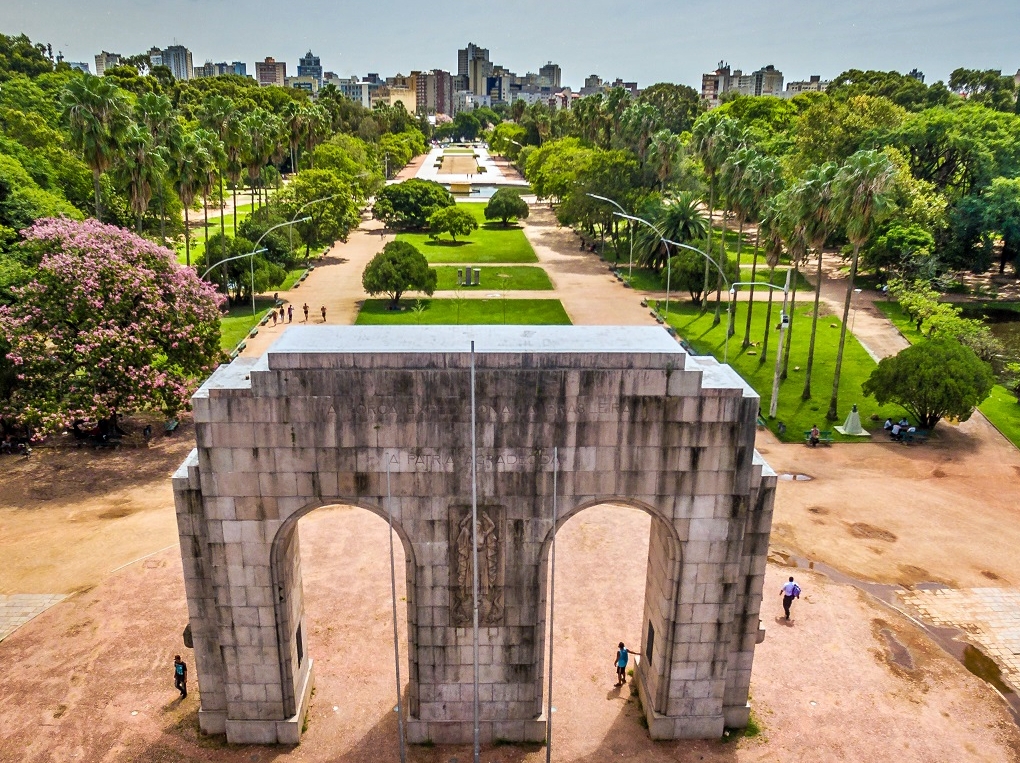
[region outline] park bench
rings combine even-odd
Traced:
[[[833,441],[832,431],[825,430],[827,431],[820,431],[819,436],[819,444],[831,445]],[[804,431],[804,439],[805,443],[810,443],[811,435],[811,430]]]
[[[169,436],[177,429],[179,425],[179,421],[176,419],[169,419],[164,425],[164,429],[165,435]]]
[[[923,443],[927,441],[929,434],[927,430],[916,430],[913,432],[907,432],[902,435],[902,440],[905,444],[916,443]]]

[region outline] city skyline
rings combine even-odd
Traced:
[[[66,0],[51,0],[45,10],[26,4],[6,10],[0,26],[5,34],[26,33],[34,42],[49,43],[69,61],[90,61],[103,50],[129,55],[147,51],[152,46],[183,45],[192,51],[196,65],[208,60],[256,62],[270,56],[294,66],[309,49],[321,58],[323,68],[343,76],[439,69],[457,71],[457,51],[470,41],[489,48],[492,60],[524,75],[552,60],[562,67],[562,83],[578,90],[588,74],[637,81],[643,86],[667,80],[699,88],[701,75],[723,58],[748,71],[771,63],[795,80],[819,73],[826,80],[849,68],[908,71],[915,67],[925,72],[928,83],[945,79],[955,67],[1000,69],[1010,74],[1020,67],[1014,32],[1020,20],[1020,5],[1011,0],[990,0],[977,15],[967,5],[947,0],[904,0],[896,5],[869,0],[846,6],[821,8],[804,0],[783,0],[767,7],[741,1],[729,5],[725,21],[701,27],[694,3],[641,0],[622,8],[608,0],[554,5],[527,0],[519,2],[521,24],[508,23],[503,13],[484,9],[461,15],[426,9],[398,0],[380,0],[375,15],[336,16],[336,7],[319,0],[309,0],[302,6],[315,23],[265,24],[278,7],[258,0],[239,14],[237,6],[214,0],[199,5],[195,0],[167,0],[160,4],[122,0],[97,0],[85,9]],[[399,29],[385,21],[392,17],[403,21]]]

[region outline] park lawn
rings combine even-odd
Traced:
[[[988,398],[977,407],[981,412],[1015,447],[1020,448],[1020,404],[1015,396],[1007,388],[1000,384],[995,384]],[[894,325],[908,341],[913,344],[926,338],[896,301],[881,302],[876,300],[875,305]]]
[[[222,349],[227,352],[231,351],[270,310],[274,303],[271,297],[261,297],[257,296],[255,302],[256,316],[252,317],[252,308],[250,303],[236,304],[229,308],[228,312],[220,319],[221,339],[220,344]]]
[[[365,301],[358,315],[356,325],[413,325],[417,324],[470,325],[490,324],[525,325],[570,325],[570,321],[560,301],[555,299],[525,300],[495,298],[491,299],[431,299],[413,300],[405,297],[401,303],[404,309],[398,312],[388,310],[389,299],[370,299]]]
[[[665,291],[665,272],[658,274],[654,273],[651,269],[634,267],[631,282],[632,288],[642,291],[659,292]],[[782,287],[785,283],[786,275],[786,268],[774,270],[771,282],[774,285]],[[761,267],[761,261],[754,279],[756,283],[768,283],[769,279],[768,269]],[[797,273],[798,291],[813,289],[801,271]],[[740,281],[745,282],[751,281],[751,267],[742,265]],[[626,282],[628,276],[628,267],[625,261],[617,268]]]
[[[836,441],[866,441],[867,438],[845,438],[833,430],[833,425],[843,423],[853,403],[857,404],[865,428],[882,428],[869,420],[873,414],[882,422],[887,416],[901,416],[903,411],[896,405],[878,406],[874,399],[864,395],[860,387],[877,365],[852,335],[847,334],[840,386],[838,421],[829,423],[825,418],[831,393],[840,322],[836,317],[823,315],[818,322],[812,385],[812,398],[806,401],[801,400],[810,333],[812,304],[799,303],[794,312],[792,330],[786,338],[792,340],[788,378],[781,382],[776,419],[767,421],[769,426],[784,442],[803,441],[804,433],[816,424],[823,430],[832,430]],[[737,303],[735,307],[735,334],[729,341],[729,364],[760,394],[762,411],[767,414],[770,404],[776,350],[779,337],[773,326],[778,322],[780,304],[774,304],[772,315],[773,330],[769,339],[768,357],[760,363],[760,345],[765,327],[766,303],[756,301],[752,316],[751,333],[752,345],[747,352],[741,350],[747,303]],[[725,316],[718,326],[712,327],[713,311],[702,314],[697,306],[686,302],[670,305],[669,322],[698,354],[713,354],[722,363],[727,322]],[[778,435],[778,422],[786,425],[786,434]]]
[[[479,203],[462,203],[461,207],[472,212],[479,224],[479,229],[474,231],[467,237],[460,237],[454,243],[448,234],[444,234],[437,240],[431,239],[427,233],[405,232],[398,234],[397,239],[411,243],[422,252],[430,263],[533,263],[539,260],[524,234],[522,226],[513,224],[504,228],[501,222],[487,222],[484,217],[484,205]]]
[[[276,289],[273,290],[283,292],[291,290],[302,274],[305,272],[306,268],[302,267],[298,267],[287,271],[287,275],[283,283]]]
[[[191,239],[191,259],[193,263],[204,254],[205,244],[205,226],[201,224],[204,220],[199,210],[197,218],[191,218],[193,223],[197,219],[200,225],[192,230]],[[238,226],[251,213],[252,209],[251,204],[237,206],[236,217]],[[186,263],[186,250],[183,238],[179,238],[176,243],[177,260],[181,265]],[[223,216],[226,233],[227,237],[233,237],[234,213],[229,213]],[[220,216],[209,218],[208,233],[210,237],[220,232]]]
[[[442,151],[444,155],[450,154],[455,155],[465,155],[463,154],[472,155],[475,153],[475,149],[465,148],[447,148]]]
[[[545,270],[541,267],[529,266],[482,266],[480,270],[480,286],[462,287],[465,291],[522,290],[552,290],[553,286]],[[441,266],[436,268],[438,278],[437,291],[457,290],[457,266]],[[509,278],[501,278],[504,274]]]

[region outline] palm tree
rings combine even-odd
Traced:
[[[292,173],[297,171],[297,153],[303,139],[306,127],[305,120],[305,110],[295,101],[290,101],[285,106],[281,115],[287,128],[290,154],[290,167]]]
[[[787,190],[775,195],[766,202],[759,225],[761,236],[764,241],[765,257],[769,270],[768,282],[772,284],[775,269],[779,263],[783,250],[783,240],[782,231],[784,208],[787,202]],[[766,361],[770,333],[772,308],[774,296],[774,289],[769,289],[765,326],[759,360],[759,365]]]
[[[204,160],[200,168],[201,172],[200,190],[203,200],[204,242],[207,249],[209,238],[208,207],[208,199],[219,175],[219,169],[225,161],[225,152],[222,144],[215,132],[202,128],[194,130],[194,135],[196,142],[200,148],[200,156]],[[221,220],[221,233],[223,224]]]
[[[745,146],[732,153],[723,165],[722,178],[729,204],[733,209],[738,221],[738,233],[736,255],[736,269],[738,281],[740,278],[741,255],[744,225],[753,208],[754,198],[753,191],[747,183],[749,168],[760,155],[755,149]],[[731,337],[735,332],[732,316],[727,331],[727,338]]]
[[[693,126],[691,142],[694,154],[702,163],[709,185],[709,224],[707,244],[708,252],[712,251],[712,239],[713,217],[717,186],[718,175],[737,134],[737,122],[715,110],[699,117]],[[707,310],[707,296],[709,292],[710,264],[706,258],[704,270],[704,293],[706,297],[703,303],[702,311]],[[717,314],[713,326],[720,322]]]
[[[751,192],[751,215],[760,219],[765,202],[783,189],[782,164],[776,157],[758,155],[751,163],[745,175],[746,183]],[[761,225],[756,226],[749,294],[744,336],[741,348],[745,350],[751,345],[750,334],[753,311],[757,265],[761,235]]]
[[[223,178],[226,171],[229,159],[229,152],[227,144],[235,109],[233,102],[229,99],[218,94],[213,94],[204,100],[198,112],[199,120],[203,127],[210,130],[216,134],[223,149],[222,155],[215,155],[220,162],[218,169],[221,235],[225,236],[225,217],[223,207],[224,195]],[[235,213],[235,237],[236,235],[236,211]]]
[[[622,114],[621,121],[623,134],[640,160],[641,166],[644,167],[649,143],[656,130],[659,115],[658,111],[652,104],[645,102],[631,104]]]
[[[683,143],[680,136],[665,129],[657,132],[652,136],[648,153],[648,158],[654,169],[660,190],[664,190],[668,181],[675,173],[683,152]]]
[[[798,195],[800,199],[800,214],[804,220],[809,247],[814,250],[817,256],[816,281],[812,322],[802,399],[807,400],[811,398],[811,384],[822,281],[822,258],[824,245],[831,228],[832,218],[832,184],[838,170],[837,164],[829,162],[819,166],[815,164],[806,171],[800,182],[802,189]]]
[[[127,190],[130,207],[136,218],[136,232],[141,233],[142,218],[147,211],[154,187],[160,187],[166,169],[166,165],[161,154],[154,149],[152,136],[144,125],[132,124],[127,128],[121,144],[121,160],[116,169],[116,174]]]
[[[96,219],[102,218],[100,178],[107,171],[115,160],[128,123],[126,100],[122,92],[112,80],[85,74],[69,80],[61,94],[60,100],[63,115],[69,126],[72,143],[81,153],[93,176]]]
[[[707,229],[707,220],[701,209],[702,198],[694,192],[681,192],[673,198],[644,210],[664,238],[681,243],[687,243],[703,240]],[[639,264],[652,269],[657,273],[665,266],[668,253],[659,236],[652,228],[641,226],[635,234],[635,244],[639,249]]]
[[[233,214],[233,235],[237,237],[237,189],[242,177],[244,166],[242,160],[245,143],[245,134],[240,116],[236,112],[231,115],[226,124],[223,141],[227,159],[225,168],[227,176],[231,183],[232,188]]]
[[[827,415],[829,422],[838,419],[838,392],[848,319],[861,246],[868,240],[876,223],[881,221],[891,210],[893,202],[891,193],[895,175],[895,168],[887,155],[880,151],[868,150],[858,152],[851,156],[839,170],[833,182],[833,194],[838,218],[842,223],[853,248],[834,374],[833,390]]]
[[[241,160],[246,169],[252,191],[252,201],[254,205],[262,168],[267,162],[272,149],[269,143],[269,136],[271,132],[269,124],[269,113],[261,108],[257,108],[241,120],[241,125],[244,138]],[[261,207],[261,193],[258,198]]]
[[[326,137],[329,126],[329,117],[327,111],[317,104],[304,109],[303,118],[305,122],[304,139],[304,148],[309,160],[309,168],[314,168],[314,149],[321,144]]]
[[[186,264],[190,267],[190,229],[189,210],[194,201],[195,196],[201,187],[205,173],[204,169],[207,159],[203,150],[193,134],[186,134],[182,140],[181,151],[173,157],[174,165],[172,169],[174,186],[184,208],[185,226]]]
[[[168,156],[173,153],[179,140],[181,130],[173,104],[167,96],[155,93],[146,93],[138,97],[135,106],[135,117],[147,128],[153,139],[154,153],[158,154],[164,166],[165,175]],[[159,204],[161,241],[166,245],[166,213],[164,199],[164,181],[160,180],[155,189]]]

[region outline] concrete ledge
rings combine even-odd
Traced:
[[[425,721],[409,718],[404,722],[408,744],[473,744],[474,732],[473,721]],[[545,741],[546,724],[544,718],[523,720],[481,721],[479,725],[479,733],[481,744],[491,744],[497,740],[541,743]]]
[[[226,712],[222,710],[208,711],[200,709],[198,714],[199,720],[199,726],[202,733],[210,735],[220,734],[224,734],[226,730]]]
[[[314,681],[314,661],[308,657],[308,667],[302,687],[298,695],[297,711],[294,716],[284,721],[277,721],[277,739],[280,744],[291,744],[295,745],[299,743],[304,719],[307,713]]]
[[[750,703],[744,705],[726,706],[723,709],[725,725],[726,728],[746,728],[750,719]]]
[[[635,681],[648,725],[650,737],[654,740],[697,739],[720,739],[725,728],[731,724],[726,723],[723,715],[705,716],[667,716],[654,711],[647,690],[641,677],[641,672],[637,671]],[[734,724],[734,727],[747,726],[746,719],[743,724]]]

